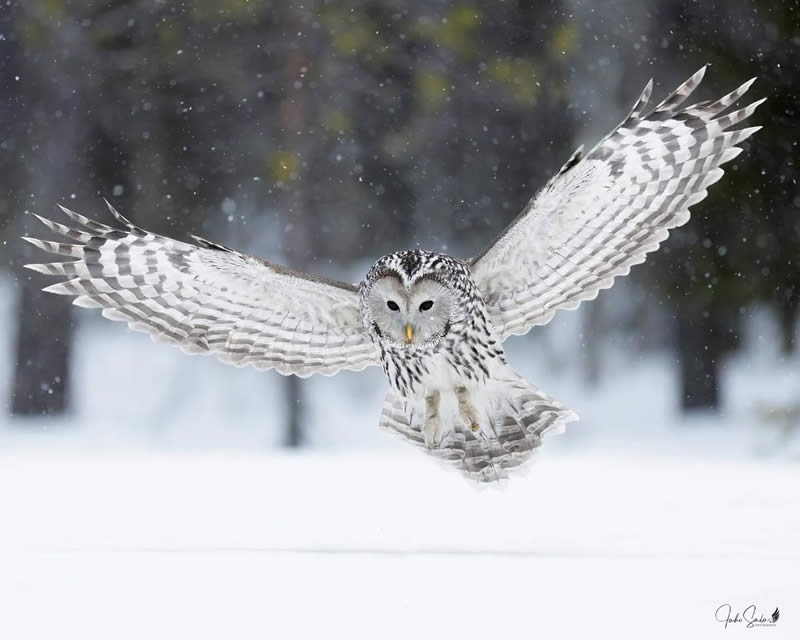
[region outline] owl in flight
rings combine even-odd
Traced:
[[[689,220],[689,208],[707,195],[706,189],[724,175],[721,166],[742,152],[738,145],[761,127],[731,129],[751,115],[762,100],[723,115],[748,90],[754,79],[718,100],[682,106],[703,78],[705,66],[652,110],[645,110],[653,87],[650,81],[624,121],[585,155],[580,147],[501,235],[477,257],[463,260],[429,251],[406,250],[380,258],[356,286],[302,273],[193,236],[193,244],[157,235],[136,226],[108,205],[122,229],[112,228],[60,207],[81,229],[75,229],[38,217],[47,228],[70,239],[70,244],[25,237],[32,245],[74,261],[25,265],[36,272],[68,278],[44,290],[73,297],[77,306],[102,309],[102,314],[192,353],[214,354],[224,362],[306,377],[381,364],[390,384],[379,424],[462,470],[470,478],[484,482],[499,480],[531,456],[546,434],[561,431],[576,415],[510,369],[502,345],[508,337],[547,323],[559,309],[572,309],[607,288],[666,240],[669,230]]]

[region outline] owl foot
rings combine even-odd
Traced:
[[[480,431],[480,422],[477,410],[471,400],[468,390],[464,387],[459,387],[455,389],[458,402],[459,411],[463,420],[469,427],[472,432],[476,432]]]
[[[443,429],[441,420],[438,415],[433,418],[426,420],[423,432],[426,448],[437,448],[441,443]]]
[[[443,429],[441,420],[439,415],[440,393],[437,389],[426,396],[425,401],[426,406],[423,433],[426,447],[430,448],[434,448],[439,446],[441,442]]]

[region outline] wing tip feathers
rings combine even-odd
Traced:
[[[29,263],[23,265],[22,264],[23,268],[45,275],[58,275],[53,273],[52,269],[50,264],[46,263]]]
[[[112,205],[108,199],[104,197],[103,200],[113,217],[119,222],[125,225],[130,229],[137,229],[137,227],[129,220],[124,216]]]
[[[20,236],[21,239],[37,248],[44,250],[48,250],[45,244],[45,242],[37,238],[32,237],[22,235],[24,236]]]
[[[42,289],[43,292],[56,294],[59,295],[74,295],[74,292],[69,290],[65,285],[68,283],[64,282],[58,282],[60,283],[53,284],[43,288]]]

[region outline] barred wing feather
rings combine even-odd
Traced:
[[[36,216],[50,230],[69,238],[72,244],[25,237],[28,242],[41,249],[75,259],[69,262],[25,265],[31,270],[68,279],[48,287],[44,291],[75,296],[74,305],[101,309],[104,317],[127,322],[131,328],[149,333],[156,340],[175,344],[188,353],[214,354],[223,361],[240,366],[250,365],[260,369],[274,368],[281,373],[307,376],[317,372],[329,375],[343,369],[359,370],[379,362],[378,352],[361,324],[358,287],[298,273],[194,236],[195,244],[178,241],[145,231],[126,220],[109,204],[109,208],[125,229],[115,229],[61,207],[62,211],[83,229],[76,229]]]
[[[679,108],[704,78],[705,66],[650,112],[643,115],[652,90],[651,80],[625,120],[584,157],[580,148],[494,243],[471,262],[472,272],[486,302],[494,325],[503,339],[514,334],[524,334],[534,326],[548,323],[558,309],[577,307],[582,301],[595,298],[600,290],[611,286],[615,277],[628,274],[631,266],[640,263],[667,238],[669,230],[689,221],[689,207],[706,198],[707,188],[723,175],[721,165],[735,158],[742,150],[737,146],[761,127],[728,130],[751,115],[763,99],[723,116],[723,112],[746,93],[754,79],[715,102],[704,102]]]

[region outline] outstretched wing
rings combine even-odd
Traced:
[[[378,352],[361,324],[358,287],[298,273],[193,236],[197,245],[149,233],[126,220],[109,204],[112,214],[126,228],[119,230],[96,222],[62,207],[62,211],[84,229],[73,229],[37,216],[47,228],[70,239],[75,245],[24,237],[37,248],[76,259],[70,262],[24,265],[30,269],[49,275],[69,278],[43,290],[59,294],[75,296],[74,305],[102,309],[104,317],[127,322],[132,329],[148,332],[154,339],[175,344],[188,353],[215,354],[220,360],[240,366],[251,365],[260,369],[274,368],[281,373],[307,376],[317,372],[329,375],[343,369],[359,370],[379,362]]]
[[[557,309],[577,307],[583,300],[594,299],[600,290],[611,286],[615,277],[628,274],[631,266],[640,263],[668,237],[668,230],[689,221],[689,207],[706,198],[706,189],[723,175],[722,165],[742,152],[738,145],[761,127],[728,130],[751,115],[763,99],[723,116],[723,112],[747,92],[754,78],[721,99],[679,108],[700,83],[706,70],[704,66],[653,110],[642,115],[652,90],[651,80],[625,120],[584,157],[579,148],[556,175],[492,245],[470,263],[476,283],[483,294],[496,329],[502,337],[528,332],[533,326],[548,323]]]

